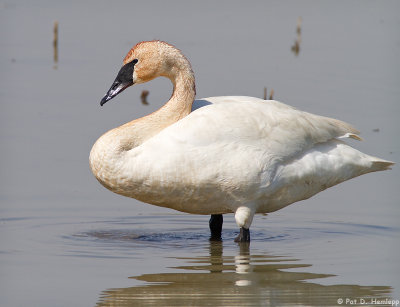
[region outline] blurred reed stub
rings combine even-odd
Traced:
[[[54,64],[53,68],[56,69],[57,69],[58,61],[58,21],[55,21],[53,27],[53,58]]]
[[[140,97],[141,99],[142,104],[145,105],[149,105],[148,101],[147,100],[147,96],[149,95],[149,91],[147,90],[143,90]]]
[[[297,56],[298,56],[300,52],[301,36],[301,30],[302,18],[300,17],[298,17],[296,31],[297,36],[295,41],[291,48],[292,52]]]
[[[275,90],[271,89],[270,94],[268,99],[271,100],[273,100],[274,91]],[[263,99],[266,100],[267,100],[267,87],[264,87],[264,94]]]

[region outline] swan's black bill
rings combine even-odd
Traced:
[[[100,103],[102,107],[106,102],[110,100],[116,96],[124,90],[135,83],[133,81],[133,76],[134,66],[136,62],[131,62],[126,64],[120,69],[120,70],[115,80],[110,88],[106,94],[102,99]]]

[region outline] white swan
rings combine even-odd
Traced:
[[[361,153],[338,139],[348,137],[359,139],[357,130],[348,124],[338,120],[306,113],[276,101],[268,101],[251,97],[213,97],[194,101],[195,93],[195,80],[190,64],[180,51],[169,44],[160,41],[140,42],[130,50],[124,60],[123,65],[110,89],[101,101],[102,105],[131,85],[146,82],[160,76],[169,77],[174,87],[170,100],[156,112],[113,129],[101,136],[94,145],[90,154],[90,165],[93,173],[100,183],[113,192],[155,205],[195,214],[211,214],[210,227],[214,239],[221,238],[222,214],[235,212],[235,220],[241,231],[235,241],[250,241],[249,228],[255,213],[266,213],[276,211],[294,202],[306,199],[327,188],[349,179],[366,173],[388,169],[393,163]]]

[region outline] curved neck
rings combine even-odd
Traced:
[[[153,113],[141,118],[134,120],[114,129],[110,130],[97,140],[90,153],[89,161],[93,173],[99,182],[110,190],[123,195],[125,190],[121,186],[122,179],[120,171],[124,164],[122,161],[126,157],[125,153],[134,148],[140,145],[150,138],[158,133],[162,130],[176,122],[190,113],[195,94],[195,86],[193,73],[190,67],[185,70],[179,70],[177,74],[168,76],[174,86],[174,90],[170,99],[165,105]]]
[[[174,74],[167,76],[173,84],[173,92],[168,102],[158,110],[146,116],[127,123],[111,131],[115,130],[121,139],[122,143],[126,143],[122,146],[124,150],[129,150],[141,144],[167,127],[181,119],[189,114],[195,97],[195,82],[193,72],[191,70],[181,70]]]
[[[155,112],[147,116],[146,120],[153,117],[157,120],[160,120],[159,124],[161,129],[159,131],[168,126],[188,115],[191,111],[192,105],[195,98],[195,83],[194,76],[192,71],[188,69],[189,70],[180,70],[176,75],[174,74],[167,76],[173,84],[173,92],[169,100],[165,105]]]
[[[119,169],[123,165],[119,161],[124,158],[126,152],[140,145],[148,139],[157,134],[162,130],[189,114],[195,95],[195,86],[194,75],[189,65],[186,69],[179,69],[176,74],[171,74],[167,76],[172,82],[174,86],[173,93],[169,101],[162,107],[156,111],[144,117],[134,120],[114,129],[110,130],[97,140],[92,149],[89,158],[92,171],[98,180],[106,187],[118,193],[122,193],[118,190],[118,179],[120,175]]]
[[[195,97],[195,83],[194,74],[188,61],[177,49],[165,43],[157,42],[150,42],[152,47],[158,49],[157,59],[152,62],[158,68],[158,72],[157,76],[163,76],[169,78],[173,84],[173,92],[168,102],[158,110],[144,117],[134,120],[114,129],[110,130],[97,140],[92,149],[89,157],[91,170],[95,176],[104,186],[117,193],[125,195],[128,191],[132,191],[132,182],[128,179],[125,172],[130,159],[135,155],[128,155],[131,150],[138,147],[152,137],[156,135],[162,130],[178,121],[189,114]],[[146,44],[139,45],[133,48],[133,53],[148,52],[151,56],[153,53],[147,50]],[[129,177],[135,177],[133,170],[129,169]],[[142,67],[142,73],[147,71]],[[144,47],[144,52],[139,49]],[[153,79],[149,77],[147,80]]]

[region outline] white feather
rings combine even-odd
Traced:
[[[341,121],[304,112],[276,101],[234,96],[214,97],[193,101],[195,94],[193,73],[187,60],[177,49],[164,42],[141,42],[129,52],[124,62],[138,59],[135,69],[135,80],[147,81],[159,76],[167,76],[174,84],[174,93],[166,105],[154,113],[109,131],[99,139],[93,147],[90,156],[90,163],[93,173],[102,184],[114,192],[152,204],[194,214],[218,214],[234,212],[237,224],[241,227],[249,228],[255,213],[266,213],[280,209],[294,202],[305,199],[327,188],[354,177],[370,172],[388,169],[394,163],[360,153],[339,139],[351,138],[361,140],[356,129]]]

